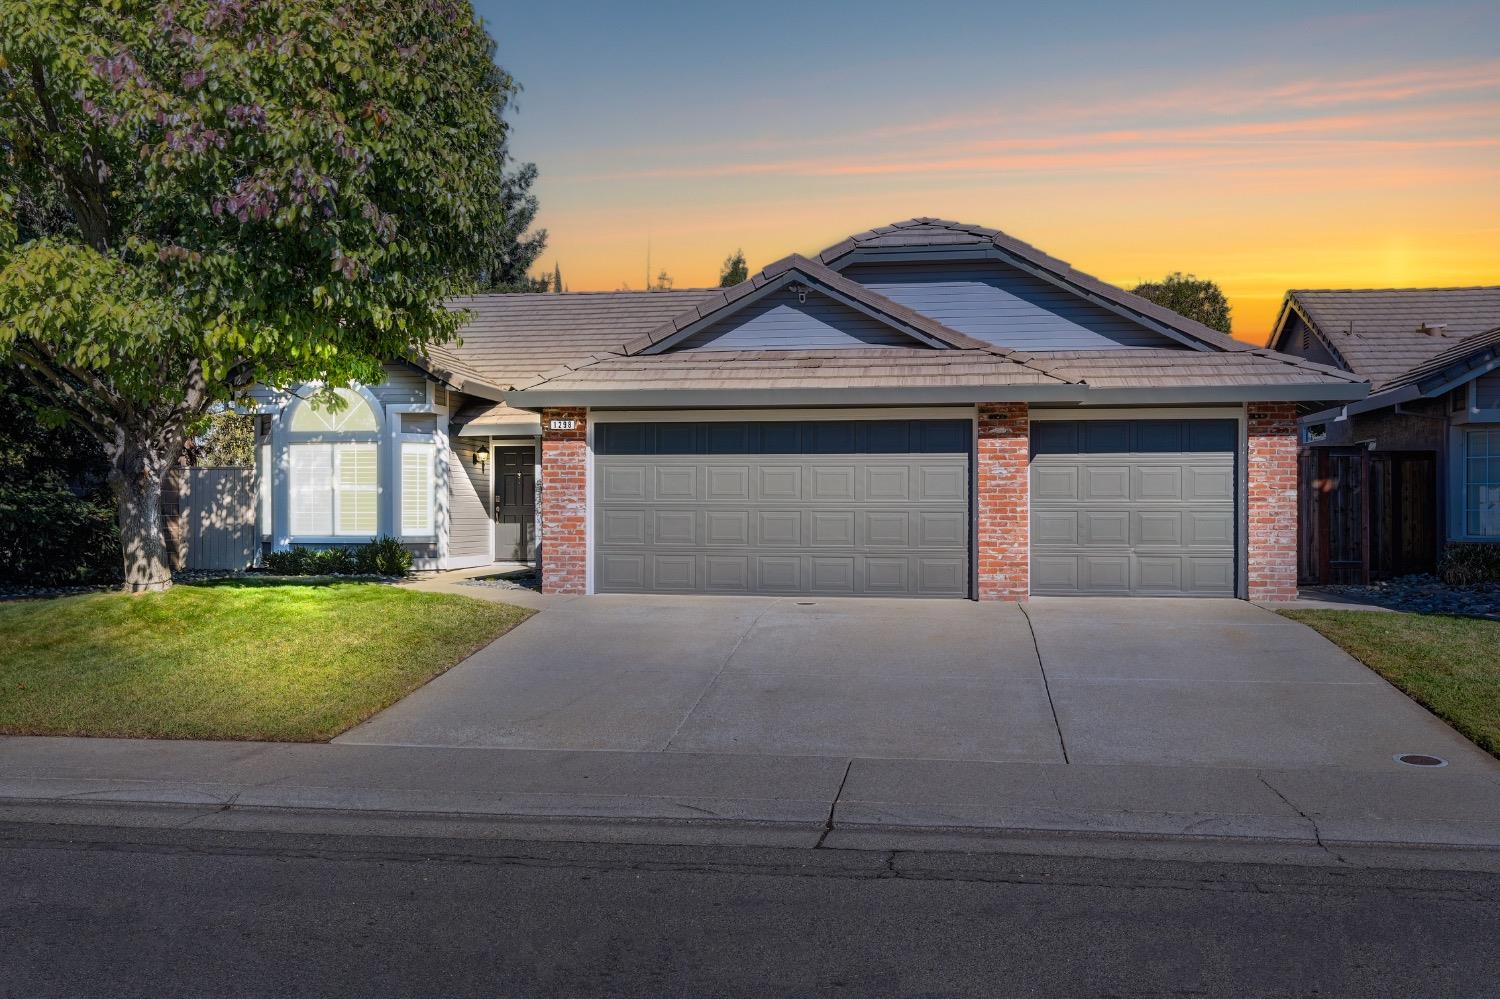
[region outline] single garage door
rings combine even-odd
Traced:
[[[1140,421],[1033,421],[1031,432],[1031,590],[1038,595],[1234,596],[1236,575],[1236,422],[1232,420],[1144,420]]]
[[[700,423],[602,422],[595,426],[594,584],[598,592],[620,592],[965,597],[969,590],[970,420],[886,420],[870,421],[704,422]]]

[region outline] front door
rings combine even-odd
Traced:
[[[495,506],[496,560],[532,561],[534,550],[535,508],[535,453],[532,445],[495,448]]]

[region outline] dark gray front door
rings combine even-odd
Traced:
[[[599,423],[595,430],[594,511],[595,589],[601,592],[646,592],[964,597],[969,591],[970,420],[891,420],[673,423]]]
[[[535,479],[534,448],[530,446],[497,447],[495,451],[495,506],[496,560],[528,561],[532,558],[535,522]]]
[[[1031,592],[1040,595],[1234,596],[1237,564],[1236,499],[1237,422],[1230,420],[1034,421],[1031,426]]]

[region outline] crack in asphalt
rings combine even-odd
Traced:
[[[1347,865],[1349,861],[1329,847],[1323,840],[1318,823],[1306,812],[1292,801],[1281,791],[1269,782],[1262,772],[1256,771],[1256,778],[1285,804],[1292,809],[1311,826],[1316,846],[1324,851],[1339,864]]]

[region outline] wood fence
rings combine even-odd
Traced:
[[[255,562],[258,547],[256,474],[251,467],[185,467],[176,470],[168,477],[162,500],[164,526],[172,567],[177,570],[243,570]]]

